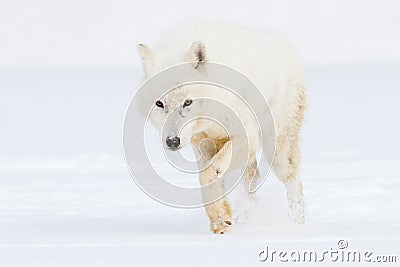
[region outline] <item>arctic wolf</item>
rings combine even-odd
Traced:
[[[301,68],[296,51],[288,42],[278,35],[270,32],[257,31],[234,25],[215,23],[193,23],[180,26],[168,34],[153,48],[140,43],[137,48],[144,68],[145,79],[171,66],[187,62],[200,71],[207,67],[207,62],[216,62],[238,70],[254,82],[270,105],[275,124],[275,137],[266,138],[273,141],[275,149],[272,169],[277,177],[282,181],[286,188],[290,217],[299,224],[304,223],[304,208],[302,183],[299,177],[300,152],[299,143],[299,132],[302,125],[304,111],[306,107],[306,97]],[[191,143],[196,155],[214,159],[211,165],[200,172],[200,185],[206,185],[219,179],[226,169],[227,161],[240,155],[230,155],[232,141],[243,136],[228,136],[224,130],[213,122],[204,119],[191,124],[183,129],[177,129],[172,125],[163,125],[168,115],[173,117],[175,121],[191,112],[195,112],[202,108],[202,101],[199,97],[200,92],[215,96],[219,94],[213,86],[192,86],[180,87],[154,100],[154,110],[150,118],[151,122],[160,129],[164,126],[167,132],[162,145],[167,149],[175,151]],[[232,212],[229,202],[225,197],[204,206],[210,221],[211,232],[223,234],[232,224]],[[251,157],[250,163],[244,173],[244,184],[248,185],[250,180],[259,174],[256,152],[260,145],[260,134],[255,126],[247,125],[250,133],[247,139]],[[200,152],[200,143],[206,138],[214,141],[213,147]],[[243,108],[239,100],[232,99],[229,103],[233,110],[239,111]],[[267,135],[272,133],[261,133]]]

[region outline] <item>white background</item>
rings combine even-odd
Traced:
[[[2,1],[0,6],[0,266],[142,266],[147,264],[159,266],[216,265],[247,266],[266,265],[257,261],[257,253],[267,245],[272,249],[314,249],[318,251],[336,247],[337,240],[346,239],[353,250],[369,250],[382,255],[396,255],[399,261],[400,186],[399,117],[400,66],[399,5],[397,1],[310,1],[185,1]],[[166,30],[179,22],[193,18],[228,21],[258,28],[269,28],[282,33],[292,40],[301,53],[304,62],[309,102],[302,138],[303,157],[302,172],[306,205],[306,224],[302,226],[293,225],[287,219],[284,187],[272,176],[261,189],[259,205],[251,211],[247,221],[235,223],[231,231],[222,236],[210,234],[206,215],[202,209],[183,210],[167,207],[148,198],[133,182],[125,166],[122,151],[122,127],[125,110],[139,83],[142,72],[136,50],[137,43],[142,42],[152,45]],[[240,212],[240,197],[231,196],[233,204]],[[155,136],[153,147],[159,147]],[[178,183],[181,176],[173,176]]]
[[[305,63],[391,63],[400,61],[400,38],[399,34],[400,20],[398,15],[399,5],[396,0],[366,1],[350,0],[329,0],[321,1],[313,0],[291,1],[287,0],[275,1],[212,1],[208,0],[198,1],[130,1],[126,0],[102,1],[83,1],[79,0],[61,1],[40,0],[36,1],[19,0],[15,1],[2,1],[0,12],[0,65],[7,66],[104,66],[135,66],[136,56],[136,43],[141,42],[150,43],[156,40],[165,30],[182,21],[195,18],[199,19],[228,21],[260,28],[269,28],[279,31],[291,39],[302,52]]]

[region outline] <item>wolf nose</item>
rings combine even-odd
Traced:
[[[169,135],[166,139],[166,143],[169,148],[173,150],[175,150],[179,147],[180,143],[180,138],[176,136],[174,137],[170,137]]]

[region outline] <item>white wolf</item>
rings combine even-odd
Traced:
[[[142,61],[146,78],[168,67],[182,63],[191,62],[194,68],[207,67],[204,62],[214,62],[223,64],[240,71],[252,80],[259,88],[270,106],[275,123],[275,131],[276,137],[269,139],[275,141],[275,152],[273,166],[274,173],[284,184],[286,188],[289,207],[289,215],[296,223],[304,223],[304,213],[303,190],[299,175],[300,152],[299,145],[299,132],[302,125],[304,111],[306,107],[306,99],[301,66],[298,59],[297,53],[287,41],[274,33],[262,31],[257,31],[234,25],[215,23],[190,23],[181,25],[161,40],[154,51],[144,44],[138,44],[138,51]],[[167,136],[163,142],[165,147],[171,150],[176,150],[191,143],[196,154],[200,156],[199,146],[201,141],[206,138],[212,139],[215,144],[214,149],[210,148],[206,154],[207,158],[214,158],[213,164],[200,173],[200,184],[205,185],[216,181],[226,169],[227,161],[231,160],[231,145],[233,138],[244,138],[240,136],[227,136],[225,131],[214,123],[209,121],[200,120],[182,129],[176,129],[171,125],[164,125],[167,129]],[[211,86],[198,86],[192,85],[179,88],[164,95],[158,99],[154,99],[155,111],[151,115],[151,122],[158,128],[162,127],[167,115],[173,116],[176,121],[186,113],[193,112],[202,108],[201,100],[198,100],[199,95],[204,94],[218,97],[215,88]],[[206,212],[210,220],[211,231],[215,233],[224,233],[231,224],[232,211],[226,198],[222,198],[217,201],[205,206]],[[247,135],[251,158],[251,163],[244,173],[244,183],[248,185],[250,180],[258,174],[258,168],[256,152],[260,145],[260,134],[255,125],[251,125],[251,120],[245,120],[247,129],[251,132]],[[232,109],[240,111],[243,107],[239,100],[223,96]]]

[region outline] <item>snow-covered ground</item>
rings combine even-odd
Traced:
[[[198,266],[207,264],[226,266],[251,266],[271,264],[258,261],[258,252],[268,245],[270,249],[300,250],[313,249],[317,252],[336,247],[339,240],[346,240],[352,250],[370,250],[376,255],[395,255],[400,262],[400,149],[399,145],[400,127],[398,123],[400,88],[400,66],[326,66],[314,65],[306,68],[309,99],[309,108],[303,133],[304,157],[302,171],[306,201],[306,225],[300,226],[291,224],[286,217],[284,187],[271,176],[260,190],[260,200],[246,222],[238,222],[226,235],[214,235],[209,232],[207,219],[203,209],[178,209],[165,206],[149,198],[135,185],[126,168],[122,152],[122,125],[125,111],[137,86],[141,72],[140,68],[119,69],[1,69],[0,77],[0,266],[147,266]],[[232,200],[237,206],[239,197],[232,195]]]

